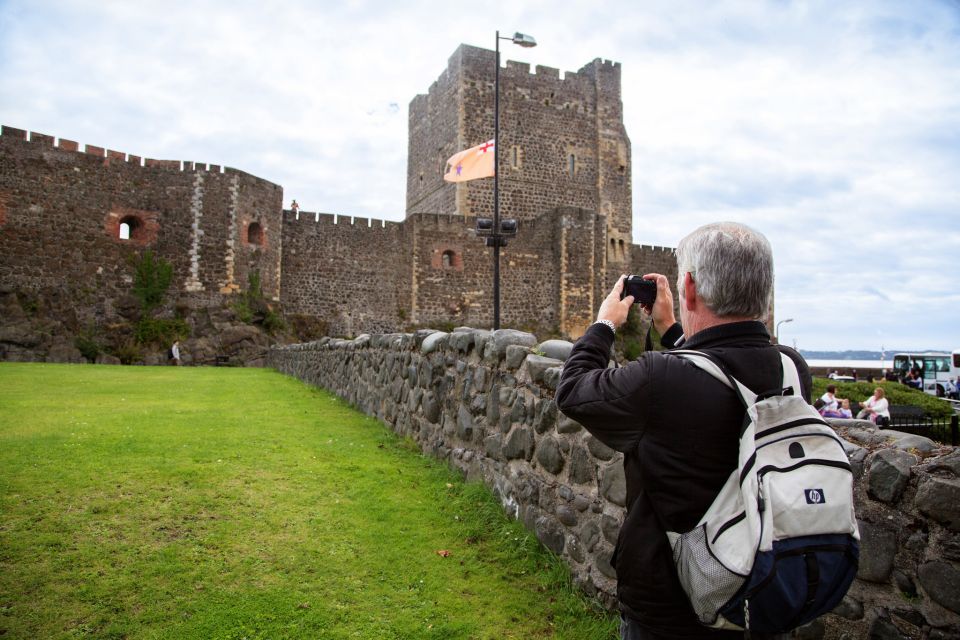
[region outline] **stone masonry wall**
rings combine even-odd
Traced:
[[[248,274],[259,269],[265,295],[278,300],[280,293],[280,218],[282,191],[279,186],[234,169],[189,162],[152,160],[87,145],[82,153],[76,142],[3,126],[0,141],[0,278],[6,286],[22,291],[65,291],[77,298],[80,307],[100,321],[114,318],[113,303],[129,292],[132,279],[130,256],[148,248],[172,264],[174,273],[173,289],[177,295],[204,303],[216,303],[225,295],[246,289]],[[130,240],[119,238],[122,224],[131,225]]]
[[[325,338],[317,342],[272,349],[267,363],[279,371],[332,391],[366,413],[382,420],[397,433],[415,439],[424,451],[448,461],[469,479],[482,481],[495,492],[509,515],[522,521],[547,548],[565,558],[576,584],[612,607],[615,599],[615,572],[609,562],[625,510],[625,485],[621,457],[557,411],[553,395],[571,343],[551,340],[538,345],[534,335],[510,330],[492,332],[462,328],[451,333],[420,331],[413,334],[363,335],[351,341]],[[917,436],[881,431],[862,421],[837,421],[834,426],[844,439],[855,472],[857,509],[862,538],[859,576],[838,609],[794,633],[799,638],[960,638],[960,452]]]
[[[398,223],[313,213],[285,211],[283,217],[283,254],[282,259],[283,287],[281,301],[285,312],[317,316],[327,321],[330,334],[353,336],[363,332],[392,330],[403,324],[402,318],[409,308],[409,292],[410,274],[409,259],[403,249],[406,240],[403,225]]]
[[[296,213],[284,212],[282,243],[283,309],[289,313],[314,315],[327,321],[330,334],[345,336],[394,330],[407,326],[492,325],[492,250],[476,237],[470,219],[463,216],[415,214],[400,223],[372,221],[305,212]],[[675,272],[671,250],[626,246],[633,264],[621,257],[608,261],[605,244],[606,219],[586,210],[564,206],[520,225],[520,231],[501,252],[501,324],[533,331],[579,336],[591,321],[599,304],[621,272],[645,273],[655,268],[669,274]]]

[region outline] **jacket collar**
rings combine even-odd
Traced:
[[[721,346],[733,343],[740,344],[747,342],[770,345],[770,336],[763,322],[755,320],[721,324],[705,329],[686,339],[682,345],[682,349],[698,349],[710,346]]]

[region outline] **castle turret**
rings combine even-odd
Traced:
[[[528,64],[508,61],[500,72],[500,148],[499,155],[501,215],[529,221],[556,207],[578,207],[607,216],[610,238],[630,244],[631,224],[630,142],[623,125],[619,64],[597,59],[575,72],[566,72],[562,80],[558,69],[538,65],[532,74]],[[494,114],[495,52],[462,44],[450,59],[447,68],[425,95],[419,95],[410,103],[407,213],[440,213],[479,217],[493,213],[492,179],[452,184],[442,181],[446,159],[454,153],[493,138]]]

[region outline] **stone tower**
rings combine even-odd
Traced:
[[[576,72],[566,72],[561,80],[558,69],[538,65],[532,74],[529,64],[508,61],[500,73],[500,215],[527,222],[559,207],[574,207],[598,213],[606,219],[605,242],[608,261],[628,263],[632,229],[630,142],[622,121],[621,64],[595,59]],[[406,213],[456,214],[468,217],[492,215],[492,178],[450,185],[442,180],[446,159],[454,153],[493,138],[495,52],[462,44],[449,59],[448,66],[425,95],[417,95],[410,104],[407,197]]]

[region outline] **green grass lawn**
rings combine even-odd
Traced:
[[[250,638],[614,638],[616,621],[572,590],[562,564],[543,550],[517,523],[507,521],[489,492],[480,486],[463,484],[444,464],[422,457],[414,446],[330,395],[269,370],[2,363],[0,367],[0,638]]]

